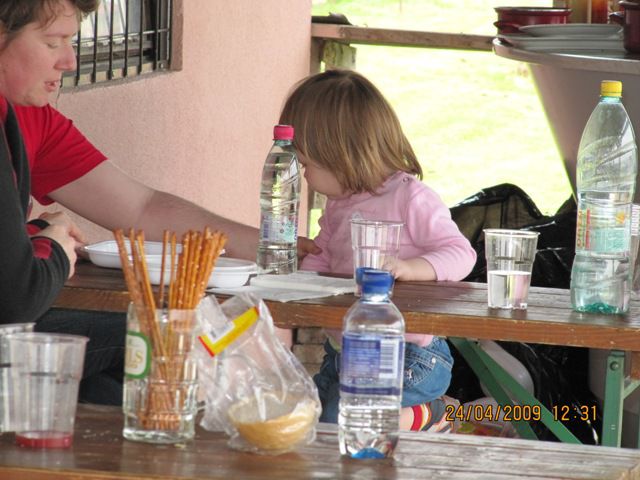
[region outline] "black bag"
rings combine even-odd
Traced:
[[[472,272],[463,280],[486,283],[486,271],[485,246],[483,228],[525,229],[539,232],[537,251],[532,273],[531,286],[569,289],[571,269],[575,253],[575,239],[577,207],[573,197],[569,198],[553,216],[543,215],[528,195],[520,188],[511,184],[502,184],[484,189],[451,208],[451,215],[461,231],[471,243],[477,254],[477,260]],[[567,405],[576,409],[581,405],[598,405],[588,386],[588,349],[584,348],[529,344],[514,342],[497,342],[508,352],[519,360],[529,372],[533,380],[536,398],[549,409]],[[478,379],[464,359],[455,348],[451,348],[454,358],[452,381],[447,393],[464,403],[483,396]],[[576,420],[564,425],[584,443],[597,443],[597,433],[601,427]],[[531,425],[540,439],[555,440],[555,436],[541,423]],[[600,418],[600,409],[596,407]]]
[[[550,216],[543,215],[528,195],[516,185],[502,184],[485,189],[466,199],[450,209],[452,217],[465,237],[469,239],[477,254],[477,260],[472,272],[463,280],[475,282],[486,282],[486,271],[485,246],[483,229],[492,228],[524,229],[539,232],[537,251],[532,273],[531,286],[569,288],[571,269],[575,252],[576,204],[572,197],[561,207],[557,214]]]

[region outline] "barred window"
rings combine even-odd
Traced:
[[[130,77],[169,68],[171,44],[171,14],[172,0],[102,0],[98,10],[83,20],[74,42],[77,59],[77,70],[73,72],[66,72],[63,78],[63,87],[83,85]]]

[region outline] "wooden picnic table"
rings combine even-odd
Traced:
[[[473,367],[483,363],[483,368],[475,370],[482,379],[492,383],[490,376],[504,377],[499,366],[477,346],[463,339],[484,339],[582,347],[612,350],[607,360],[602,443],[609,446],[620,446],[623,401],[640,383],[640,305],[633,299],[629,315],[602,315],[577,313],[570,308],[570,299],[568,290],[531,287],[529,295],[529,307],[525,310],[504,310],[488,309],[485,284],[464,282],[397,282],[394,288],[393,301],[404,315],[407,331],[448,336]],[[59,307],[106,311],[126,311],[129,300],[121,270],[97,267],[87,262],[77,264],[76,275],[69,280],[55,304]],[[286,328],[311,327],[341,328],[343,316],[356,299],[352,294],[284,303],[275,301],[266,301],[276,325]],[[488,388],[499,403],[509,401],[510,396],[504,390],[495,392]],[[536,400],[525,394],[521,401],[528,405],[536,404]],[[631,375],[625,378],[625,366],[631,364]],[[556,424],[550,416],[545,423]],[[570,437],[562,436],[563,440],[576,441]],[[564,428],[558,425],[561,435]]]
[[[104,480],[219,479],[223,480],[286,479],[380,479],[411,480],[442,478],[453,480],[561,479],[626,480],[640,479],[640,454],[638,450],[452,434],[437,434],[402,432],[394,459],[378,460],[358,460],[343,458],[339,455],[336,426],[319,423],[316,441],[293,452],[277,456],[263,456],[229,449],[225,433],[206,431],[197,426],[194,441],[175,445],[156,445],[126,441],[122,436],[123,415],[120,408],[82,404],[78,406],[73,447],[51,451],[16,447],[13,434],[5,433],[0,438],[0,480]]]
[[[627,316],[582,314],[570,310],[569,290],[531,287],[528,310],[497,310],[487,308],[486,285],[481,283],[459,282],[396,282],[392,300],[404,315],[407,332],[428,332],[436,335],[523,342],[620,350],[640,353],[640,304],[632,300],[631,312]],[[130,301],[121,270],[98,267],[88,262],[80,262],[76,268],[76,275],[69,280],[55,303],[57,307],[92,310],[125,312]],[[356,299],[352,294],[285,303],[274,301],[266,301],[277,325],[284,328],[315,327],[341,328],[343,316]]]

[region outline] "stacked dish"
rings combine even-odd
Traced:
[[[208,288],[230,288],[239,287],[245,285],[251,275],[257,274],[257,263],[240,259],[221,257],[217,260],[208,282]],[[148,265],[149,281],[154,285],[159,285],[160,281],[161,265]],[[170,276],[170,269],[168,264],[165,265],[164,284],[169,286]]]
[[[85,246],[82,248],[88,255],[91,262],[98,266],[109,268],[122,268],[117,244],[115,240],[108,240]],[[145,241],[144,244],[145,257],[149,265],[161,265],[162,257],[162,242]],[[125,245],[130,255],[130,244],[126,241]],[[177,245],[177,253],[181,253],[181,245]],[[170,262],[170,255],[167,255],[167,263]]]
[[[239,259],[220,257],[217,261],[208,282],[208,288],[232,288],[245,285],[251,275],[256,275],[258,270],[255,262]],[[116,241],[108,240],[83,247],[84,251],[88,254],[90,261],[99,267],[114,268],[122,269]],[[162,242],[145,241],[144,246],[149,278],[152,285],[159,285],[162,261]],[[170,255],[166,254],[165,264],[164,284],[168,286],[170,279]],[[177,253],[181,252],[181,245],[177,245]],[[129,244],[125,243],[129,252]]]
[[[499,35],[499,38],[516,47],[531,51],[551,51],[560,53],[581,52],[587,51],[596,52],[605,51],[624,52],[622,36],[622,26],[614,24],[588,24],[576,23],[574,24],[545,24],[521,26],[518,30],[522,33],[510,35]]]

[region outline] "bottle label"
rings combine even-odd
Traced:
[[[630,218],[628,212],[627,206],[615,210],[614,215],[599,215],[592,209],[579,207],[577,217],[576,240],[576,250],[580,250],[603,254],[610,253],[625,253],[629,251],[630,245]]]
[[[129,378],[141,379],[147,377],[149,373],[151,364],[151,351],[149,339],[142,333],[134,331],[127,331],[126,338],[125,360],[124,371],[125,375]]]
[[[388,336],[348,333],[343,336],[340,378],[340,391],[352,394],[375,395],[400,395],[402,391],[404,355],[404,338],[400,336]]]
[[[261,233],[260,231],[261,242],[288,244],[296,243],[297,239],[297,224],[295,216],[278,216],[263,214],[261,220]]]

